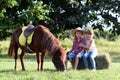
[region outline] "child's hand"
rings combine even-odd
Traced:
[[[80,57],[80,54],[82,53],[79,53],[75,56]]]
[[[74,53],[76,51],[73,50],[72,52]]]
[[[79,57],[79,54],[77,54],[76,57]]]
[[[79,43],[79,47],[83,47],[83,44]]]

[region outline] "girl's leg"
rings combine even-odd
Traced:
[[[93,52],[90,52],[89,58],[90,60],[92,69],[95,70],[96,68],[96,64],[94,59],[97,55],[97,52],[95,51],[91,51]]]
[[[85,54],[84,52],[83,59],[84,66],[87,71],[88,67],[88,63],[87,59],[89,54],[86,52]]]

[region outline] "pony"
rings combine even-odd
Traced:
[[[38,67],[37,68],[38,71],[44,71],[44,68],[43,67],[45,55],[48,54],[52,59],[52,61],[57,71],[65,71],[66,69],[66,53],[65,49],[61,46],[58,39],[52,34],[48,28],[42,25],[39,25],[35,27],[34,33],[33,35],[31,44],[28,45],[29,47],[33,52],[29,52],[31,54],[36,53]],[[17,72],[17,66],[18,52],[18,48],[22,49],[21,50],[20,58],[22,69],[22,71],[25,71],[24,61],[24,57],[26,53],[28,53],[26,50],[25,46],[21,46],[19,42],[19,37],[22,32],[22,28],[18,28],[12,33],[11,38],[10,44],[9,47],[8,54],[12,59],[14,56],[15,61],[15,65],[14,67]]]

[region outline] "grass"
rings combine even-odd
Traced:
[[[18,71],[14,71],[14,59],[10,59],[7,54],[7,52],[9,44],[9,40],[5,41],[1,41],[0,44],[0,80],[119,80],[120,78],[120,60],[120,46],[118,41],[113,42],[111,41],[101,40],[97,40],[96,43],[99,52],[109,52],[112,59],[112,62],[109,68],[110,69],[98,70],[94,71],[94,72],[90,70],[89,71],[81,70],[75,70],[77,71],[72,70],[70,62],[68,64],[68,70],[65,72],[56,72],[56,70],[50,58],[48,56],[45,60],[44,67],[44,72],[39,72],[37,71],[37,67],[36,56],[34,55],[26,55],[25,59],[25,63],[26,71],[21,71],[21,67],[20,60],[18,60]],[[68,39],[64,40],[61,40],[61,44],[68,50],[72,47],[69,47],[72,45],[72,41]]]
[[[39,72],[35,69],[37,68],[36,59],[25,59],[25,64],[27,71],[21,71],[21,67],[19,59],[18,62],[18,70],[17,72],[13,70],[14,66],[14,60],[8,59],[3,59],[5,58],[1,59],[0,60],[0,79],[3,80],[119,80],[120,78],[120,74],[118,74],[120,71],[119,66],[120,68],[120,59],[119,61],[113,60],[113,61],[109,69],[101,70],[94,71],[94,72],[90,70],[88,71],[83,70],[79,70],[75,71],[71,69],[71,66],[69,62],[68,65],[68,71],[64,72],[56,72],[54,67],[51,61],[51,59],[47,58],[44,65],[44,70],[45,68],[44,72]]]

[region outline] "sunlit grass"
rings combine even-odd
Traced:
[[[118,74],[120,71],[119,67],[120,67],[119,63],[117,62],[113,62],[110,67],[109,69],[99,70],[94,71],[94,72],[90,70],[89,71],[81,70],[72,70],[70,63],[68,63],[68,70],[65,72],[58,72],[56,71],[54,66],[50,59],[46,61],[45,60],[44,67],[44,72],[39,72],[35,69],[37,69],[37,66],[36,59],[32,60],[33,61],[29,60],[25,60],[25,66],[27,70],[25,71],[21,71],[21,68],[20,61],[18,61],[18,71],[14,71],[14,61],[10,59],[6,60],[5,58],[4,61],[2,59],[0,63],[1,64],[0,69],[0,79],[3,80],[119,80],[120,78],[120,74]]]

